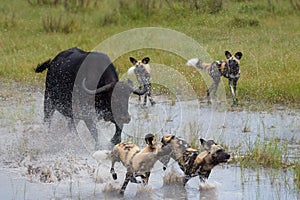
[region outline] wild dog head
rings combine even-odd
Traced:
[[[151,134],[147,134],[146,136],[145,134],[145,140],[146,146],[143,150],[142,152],[153,152],[157,151],[155,152],[161,151],[162,143],[158,142],[157,141],[155,135]]]
[[[183,159],[184,161],[182,165],[179,161],[179,164],[181,168],[185,173],[184,186],[188,181],[189,179],[195,176],[199,176],[200,180],[204,182],[209,176],[212,169],[217,165],[224,162],[227,162],[230,157],[230,156],[224,149],[224,148],[217,144],[212,140],[207,141],[201,138],[200,140],[201,144],[201,148],[200,151],[198,151],[194,149],[188,148],[185,153]]]
[[[207,141],[202,138],[200,140],[202,146],[207,154],[203,159],[205,160],[205,163],[209,163],[211,166],[211,168],[220,163],[222,163],[227,162],[230,157],[230,154],[227,153],[221,145],[219,145],[212,140],[209,140]]]
[[[148,57],[146,57],[139,61],[132,57],[130,57],[130,62],[134,65],[128,70],[128,74],[131,74],[133,71],[135,75],[136,75],[139,86],[149,85],[150,83],[150,65],[148,64],[150,60],[150,58]]]
[[[240,59],[241,59],[243,54],[240,52],[236,52],[234,56],[232,56],[232,55],[229,51],[225,51],[226,62],[230,70],[230,72],[229,76],[231,75],[235,76],[239,73],[240,67]]]

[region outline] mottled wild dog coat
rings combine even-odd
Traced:
[[[210,95],[213,90],[213,94],[215,95],[218,88],[218,86],[220,82],[221,76],[228,78],[230,90],[232,95],[233,100],[233,104],[236,105],[237,104],[236,91],[237,82],[240,76],[240,58],[241,60],[243,54],[240,52],[235,53],[234,57],[229,51],[225,51],[225,54],[226,60],[217,61],[210,63],[205,63],[200,60],[201,59],[195,58],[188,60],[187,65],[189,66],[193,66],[203,70],[207,70],[209,74],[213,80],[213,84],[208,88],[207,92],[207,96],[209,103],[210,101]]]
[[[214,167],[220,163],[227,162],[230,156],[221,146],[217,144],[212,140],[205,141],[202,137],[200,140],[203,150],[204,151],[199,151],[190,147],[185,141],[173,135],[169,134],[162,137],[162,144],[172,149],[171,152],[170,157],[177,161],[181,169],[185,174],[183,183],[184,185],[193,177],[198,176],[203,183],[209,176],[211,171]],[[168,160],[161,161],[166,165]]]
[[[115,162],[121,162],[127,169],[125,180],[121,188],[120,194],[123,194],[129,182],[129,181],[135,183],[141,183],[135,179],[139,175],[142,179],[144,184],[147,184],[149,179],[151,169],[152,169],[155,163],[164,153],[161,142],[157,142],[153,134],[148,134],[145,136],[146,146],[144,149],[140,150],[138,146],[137,146],[131,142],[125,142],[115,145],[111,153],[111,160],[112,162],[111,171],[110,171],[114,180],[117,180],[117,175],[114,169]]]
[[[128,69],[128,74],[130,74],[134,73],[137,79],[139,88],[147,87],[147,91],[145,95],[144,96],[144,105],[146,105],[147,101],[147,97],[148,97],[151,104],[152,105],[156,104],[155,103],[151,96],[151,69],[149,64],[150,58],[148,57],[146,57],[139,61],[132,57],[130,57],[130,61],[133,65],[132,67]],[[141,96],[139,96],[139,101],[141,100]]]

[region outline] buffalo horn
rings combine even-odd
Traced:
[[[82,82],[82,87],[85,91],[87,93],[92,95],[97,94],[103,92],[109,91],[110,90],[114,87],[115,83],[116,82],[112,82],[101,87],[96,89],[97,90],[90,90],[87,88],[85,83],[86,79],[85,77]]]

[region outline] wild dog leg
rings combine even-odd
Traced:
[[[188,182],[191,177],[189,175],[185,175],[183,179],[183,185],[185,186],[187,182]]]
[[[236,92],[237,80],[239,79],[229,79],[229,85],[233,100],[233,105],[236,105],[237,103]]]
[[[149,180],[150,174],[150,172],[146,172],[145,175],[147,176],[143,177],[144,186],[145,185],[147,185]]]
[[[206,181],[208,178],[211,172],[211,170],[207,170],[209,171],[200,172],[199,174],[199,178],[201,182],[206,182]]]
[[[131,172],[127,172],[126,175],[125,179],[120,191],[121,194],[124,194],[124,192],[130,180],[131,182],[133,175],[133,173]]]
[[[141,95],[139,95],[138,100],[140,103],[141,99]],[[139,86],[139,90],[142,90],[142,86]]]
[[[152,106],[156,103],[155,102],[152,98],[151,93],[151,83],[146,87],[148,87],[148,91],[147,94],[149,98],[149,100]]]
[[[213,94],[215,98],[216,94],[216,92],[220,81],[220,77],[213,77],[213,83],[209,88],[207,91],[207,98],[209,103],[211,103],[211,100],[210,95],[213,90]]]
[[[146,106],[147,102],[148,92],[146,92],[144,96],[144,101],[143,106]]]

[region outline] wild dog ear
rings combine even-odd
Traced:
[[[161,140],[161,142],[165,145],[171,141],[171,140],[175,138],[175,136],[171,134],[166,134],[168,135],[163,136]]]
[[[235,55],[236,58],[240,60],[241,59],[243,54],[240,52],[236,52]]]
[[[150,58],[148,57],[146,57],[142,59],[142,63],[144,64],[148,64],[150,60]]]
[[[206,141],[202,138],[200,138],[200,142],[203,147],[206,145]]]
[[[201,144],[204,148],[206,150],[210,150],[213,144],[217,144],[212,140],[205,141],[202,137],[200,140]]]
[[[148,134],[145,136],[145,140],[146,144],[151,145],[153,145],[154,135],[152,134]]]
[[[137,62],[137,60],[135,58],[131,57],[130,58],[130,62],[135,65]]]
[[[232,55],[229,51],[225,51],[225,55],[228,60]]]

